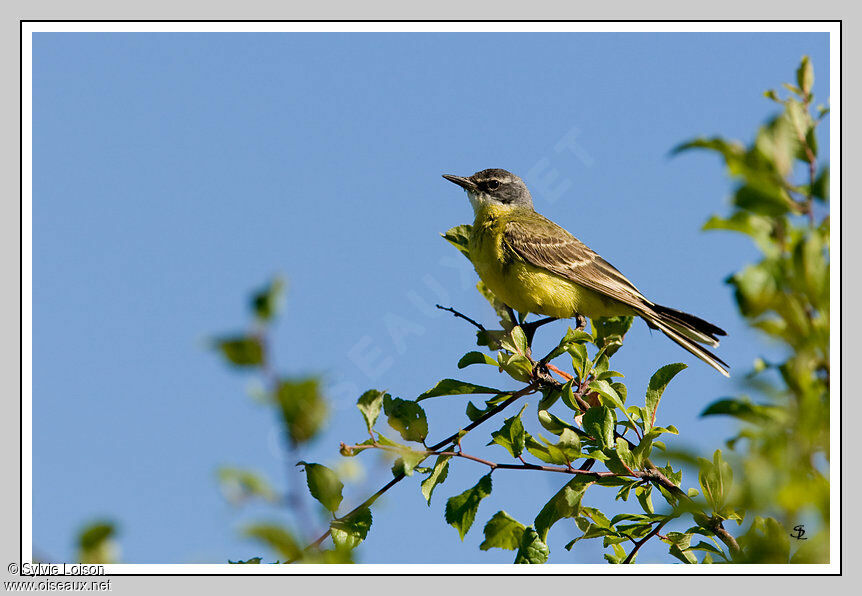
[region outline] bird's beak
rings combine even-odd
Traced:
[[[443,177],[448,180],[460,186],[466,190],[476,190],[477,188],[476,184],[468,178],[459,176],[444,174]]]

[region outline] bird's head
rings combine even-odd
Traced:
[[[469,177],[464,177],[452,175],[443,175],[444,178],[460,186],[465,189],[475,212],[485,206],[519,207],[533,209],[532,197],[524,182],[517,176],[505,170],[493,168],[480,171]]]

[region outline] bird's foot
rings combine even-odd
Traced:
[[[549,383],[555,385],[559,384],[548,369],[547,362],[543,359],[536,362],[533,367],[531,375],[533,379],[537,380],[537,381]]]
[[[574,316],[576,323],[576,330],[581,330],[581,331],[585,330],[586,326],[586,317],[585,317],[577,312]]]

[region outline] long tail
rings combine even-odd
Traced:
[[[719,344],[718,336],[726,336],[726,332],[714,325],[693,315],[674,309],[655,304],[651,304],[642,310],[642,316],[649,326],[659,329],[670,339],[714,368],[726,377],[730,376],[728,371],[729,365],[699,344],[706,344],[716,348]]]

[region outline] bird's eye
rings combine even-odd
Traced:
[[[487,188],[490,190],[496,190],[499,186],[500,185],[499,181],[495,180],[491,180],[487,182]]]

